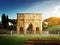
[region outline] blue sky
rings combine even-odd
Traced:
[[[54,17],[57,16],[55,17],[60,17],[60,0],[0,0],[0,21],[1,19],[1,15],[4,13],[10,17],[8,18],[15,19],[17,18],[17,13],[42,13],[43,15],[42,14],[43,18],[43,21],[46,17],[47,18],[54,16]]]

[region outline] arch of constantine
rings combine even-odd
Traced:
[[[42,14],[40,13],[17,13],[17,33],[20,34],[42,34]]]

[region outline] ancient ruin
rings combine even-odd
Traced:
[[[40,13],[17,13],[17,33],[20,34],[42,34],[42,14]]]

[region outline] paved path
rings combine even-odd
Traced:
[[[32,39],[34,40],[31,39],[29,40],[22,45],[60,45],[60,40],[44,40]]]

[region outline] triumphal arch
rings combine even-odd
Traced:
[[[42,34],[42,14],[40,13],[17,13],[17,33],[20,34]]]

